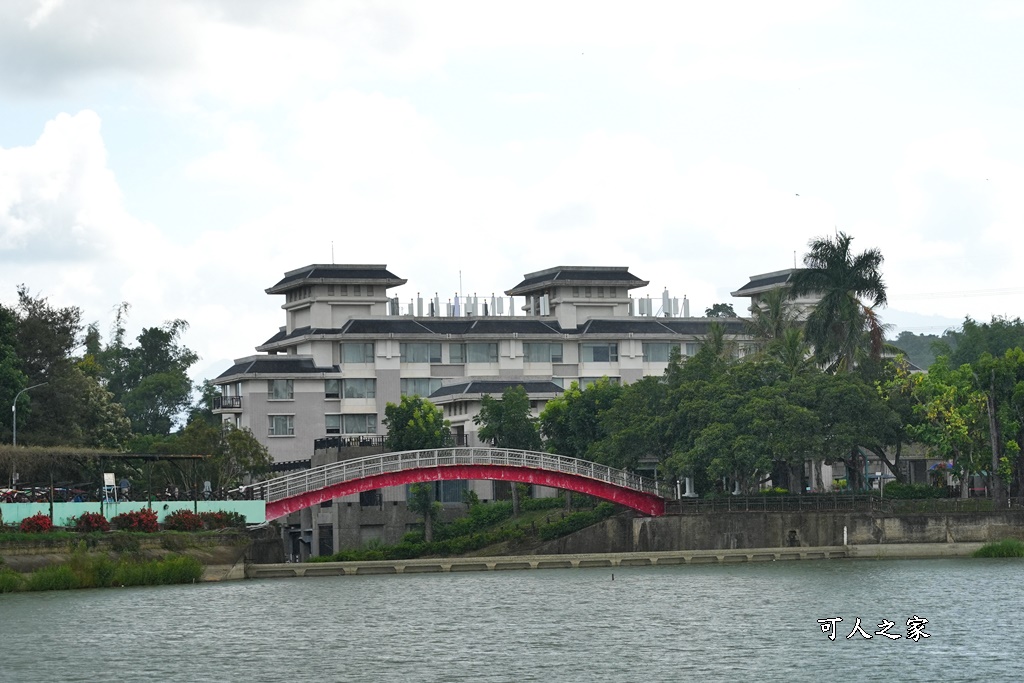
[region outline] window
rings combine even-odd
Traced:
[[[268,436],[294,436],[294,415],[269,415],[269,423]]]
[[[331,284],[330,284],[328,285],[327,286],[327,292],[328,296],[332,296],[332,298],[335,294],[335,285]]]
[[[597,287],[597,294],[598,298],[604,298],[605,292],[603,285],[602,287]]]
[[[685,354],[687,357],[691,357],[697,354],[700,348],[700,342],[691,342],[685,344]]]
[[[584,289],[585,295],[586,298],[590,298],[592,295],[592,287],[588,286],[587,285]]]
[[[326,414],[325,419],[325,430],[327,434],[376,434],[377,414]]]
[[[343,396],[347,399],[370,399],[375,398],[376,380],[371,378],[354,378],[352,379],[346,379],[342,381]]]
[[[680,349],[679,344],[664,342],[644,342],[642,346],[643,350],[643,358],[644,362],[668,362],[673,348]]]
[[[361,296],[362,292],[361,291],[361,285],[357,284],[353,285],[353,296]]]
[[[340,398],[340,388],[341,380],[335,379],[327,379],[325,382],[325,399],[336,399]]]
[[[344,414],[342,426],[345,434],[375,434],[377,423],[376,414]]]
[[[374,362],[374,344],[371,342],[359,342],[355,343],[341,343],[341,363],[361,363],[368,364]]]
[[[424,343],[401,343],[400,348],[401,362],[406,363],[441,363],[441,343]]]
[[[574,298],[578,298],[580,294],[580,291],[578,286],[573,286],[572,289],[572,295]]]
[[[465,344],[461,343],[451,343],[449,346],[449,354],[450,358],[449,362],[453,364],[460,364],[465,363]]]
[[[618,360],[617,349],[617,343],[613,342],[609,343],[581,343],[581,362],[615,362]]]
[[[524,358],[526,362],[538,362],[563,363],[562,343],[545,343],[527,342],[523,344]]]
[[[374,290],[373,285],[367,285],[366,288],[366,295],[369,296],[373,296],[374,292]]]
[[[325,416],[325,430],[328,435],[341,433],[341,414],[329,414]]]
[[[400,383],[401,396],[416,396],[427,397],[442,386],[442,380],[434,378],[401,378]]]
[[[294,397],[293,380],[287,379],[274,379],[268,381],[268,400],[292,400]]]
[[[466,362],[475,363],[493,363],[498,361],[498,344],[494,342],[492,343],[465,343]]]
[[[614,287],[609,287],[608,290],[608,294],[609,298],[615,298],[616,296],[616,288]]]

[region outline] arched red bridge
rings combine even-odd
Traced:
[[[587,494],[629,507],[648,515],[659,516],[664,514],[666,500],[659,494],[656,482],[638,475],[577,458],[538,452],[480,447],[457,447],[381,454],[333,463],[301,472],[284,475],[256,485],[255,496],[266,500],[266,517],[269,521],[333,498],[383,487],[438,480],[498,480],[543,485]]]

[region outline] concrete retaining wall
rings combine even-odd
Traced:
[[[620,515],[594,526],[536,548],[539,554],[705,550],[786,547],[821,547],[855,545],[925,543],[983,543],[1008,538],[1024,539],[1024,510],[988,513],[932,513],[889,515],[874,513],[800,512],[740,512],[693,515],[678,515],[655,518]]]

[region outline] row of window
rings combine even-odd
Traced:
[[[471,363],[493,363],[498,361],[498,342],[461,342],[449,344],[449,362],[454,364]],[[442,364],[442,344],[437,342],[400,342],[401,363],[424,364]],[[643,358],[645,362],[668,362],[672,348],[679,349],[685,357],[694,355],[699,347],[699,343],[643,342]],[[563,343],[539,342],[523,342],[523,354],[525,362],[563,363]],[[581,362],[614,362],[618,360],[618,342],[581,342],[579,346]],[[341,343],[341,363],[374,363],[374,344],[370,342],[348,343]]]
[[[377,414],[326,414],[325,419],[325,430],[327,435],[348,434],[377,434]],[[269,415],[268,420],[268,436],[295,436],[294,415]]]
[[[312,288],[309,286],[303,286],[291,290],[286,293],[286,302],[291,302],[312,298]],[[343,284],[337,285],[329,284],[327,287],[327,296],[349,296],[350,289],[348,284]],[[368,285],[354,284],[351,288],[351,296],[362,296],[365,290],[365,296],[374,296],[374,285]]]

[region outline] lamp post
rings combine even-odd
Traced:
[[[23,389],[17,393],[12,404],[12,445],[17,446],[16,435],[16,409],[17,401],[21,394],[33,389],[47,384],[47,382],[43,382]]]

